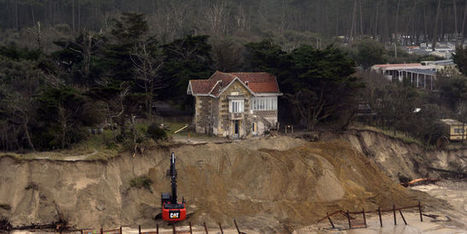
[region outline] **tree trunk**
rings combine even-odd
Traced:
[[[72,0],[72,31],[75,32],[75,0]]]
[[[464,43],[465,35],[464,36],[465,30],[465,26],[467,18],[467,1],[464,1],[464,8],[463,19],[461,33],[462,40],[461,41],[461,45],[463,48]]]
[[[356,31],[356,22],[357,6],[357,0],[354,0],[353,10],[352,17],[350,32],[349,40],[351,40],[352,41]]]
[[[379,17],[379,0],[376,4],[376,11],[375,16],[374,27],[374,31],[373,34],[375,39],[378,35],[378,31]]]
[[[360,22],[360,35],[362,36],[364,34],[363,25],[363,19],[362,4],[362,0],[359,0],[359,6]]]
[[[24,121],[23,126],[24,131],[29,145],[32,150],[35,151],[36,151],[32,141],[31,138],[28,128],[28,121],[26,121],[28,120]]]
[[[60,103],[58,109],[59,119],[60,125],[62,129],[61,130],[61,148],[63,149],[65,148],[66,136],[67,125],[66,121],[65,112],[64,108],[63,108]]]
[[[424,34],[424,40],[426,44],[428,41],[428,31],[427,26],[426,11],[426,6],[424,6],[423,11],[423,24],[424,32],[423,36]]]
[[[417,0],[414,0],[414,4],[412,12],[412,20],[413,18],[412,27],[412,32],[411,43],[415,42],[413,40],[415,37],[416,39],[416,43],[418,46],[418,31],[416,27],[417,19],[417,13],[416,15],[417,9]]]
[[[78,1],[78,6],[77,4],[78,14],[78,31],[80,31],[81,27],[81,9],[80,5],[81,7],[79,0]]]
[[[432,51],[435,51],[436,45],[438,38],[438,24],[440,13],[441,4],[441,0],[438,0],[438,4],[436,12],[435,23],[433,34],[432,43]]]
[[[458,39],[457,41],[458,33],[458,26],[457,11],[457,7],[456,0],[453,0],[453,4],[454,18],[454,27],[456,39],[456,46],[458,41]]]
[[[15,22],[16,30],[19,31],[19,15],[18,4],[18,0],[16,0],[15,3]]]
[[[398,36],[399,34],[399,18],[400,4],[400,0],[398,0],[396,13],[395,26],[395,42],[396,44],[399,38]]]
[[[339,36],[339,9],[337,9],[336,24],[336,36]]]
[[[384,7],[383,5],[384,12],[384,21],[382,22],[383,24],[383,36],[382,34],[383,42],[384,42],[388,41],[389,33],[389,22],[388,5],[387,1],[389,0],[384,0]]]
[[[33,5],[30,6],[31,11],[32,25],[34,26],[36,24],[34,10]]]

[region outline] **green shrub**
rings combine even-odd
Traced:
[[[167,133],[156,124],[154,123],[152,123],[148,128],[146,132],[147,136],[153,139],[154,141],[167,140]]]
[[[141,189],[139,188],[144,188],[150,191],[152,191],[151,188],[151,186],[153,182],[148,176],[142,175],[144,176],[141,176],[134,178],[130,181],[130,187],[132,188],[136,188]]]

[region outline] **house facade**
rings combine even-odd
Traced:
[[[280,92],[276,77],[268,73],[261,72],[241,73],[227,73],[216,71],[209,79],[197,80],[190,80],[187,89],[187,94],[195,97],[195,113],[193,121],[197,132],[201,133],[227,137],[238,138],[257,135],[263,135],[265,132],[278,126],[278,96],[282,95]]]

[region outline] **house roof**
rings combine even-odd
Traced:
[[[457,120],[453,119],[441,119],[441,123],[442,122],[450,126],[462,126],[463,124],[463,123]]]
[[[385,69],[387,70],[396,69],[413,68],[422,67],[423,65],[419,63],[409,63],[407,64],[379,64],[373,65],[372,69]]]
[[[232,83],[236,80],[240,81],[248,90],[254,94],[275,93],[280,94],[280,92],[276,77],[269,73],[263,72],[247,72],[227,73],[216,71],[209,79],[203,80],[190,80],[188,90],[188,94],[197,95],[207,95],[218,96]]]

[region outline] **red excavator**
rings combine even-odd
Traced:
[[[168,170],[167,174],[171,179],[171,186],[172,192],[171,194],[165,193],[161,193],[161,199],[162,219],[169,222],[174,222],[181,221],[186,219],[186,207],[184,198],[181,203],[177,203],[177,183],[176,185],[177,172],[175,166],[175,156],[173,151],[171,155],[170,166],[170,170]]]

